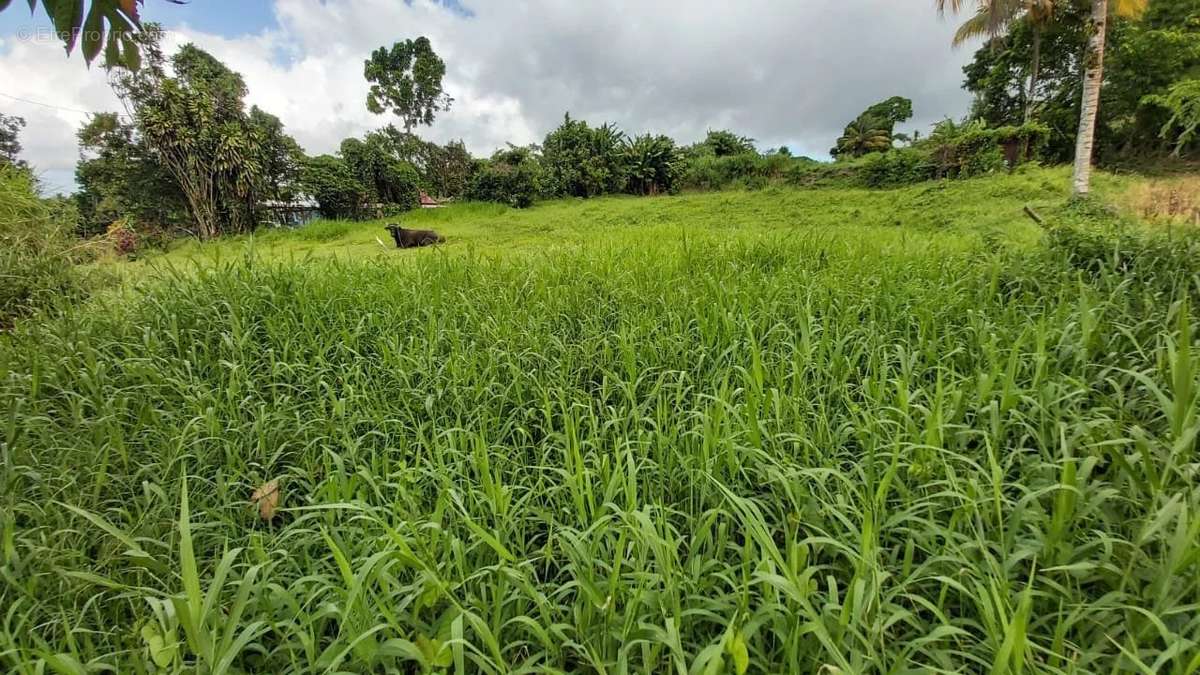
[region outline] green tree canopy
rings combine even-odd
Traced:
[[[1102,100],[1096,123],[1096,154],[1101,162],[1120,161],[1125,157],[1174,152],[1176,136],[1161,137],[1160,132],[1173,113],[1157,103],[1178,83],[1200,76],[1200,0],[1153,0],[1142,17],[1113,17],[1109,19]],[[1072,160],[1080,114],[1080,95],[1090,7],[1079,2],[1057,2],[1052,20],[1041,26],[1041,60],[1036,93],[1036,118],[1050,129],[1050,138],[1042,150],[1042,158],[1053,163]],[[995,127],[1021,124],[1029,95],[1022,83],[1028,75],[1035,44],[1035,28],[1024,17],[1009,24],[1005,32],[984,44],[965,68],[965,88],[975,96],[971,115]],[[1191,143],[1180,148],[1181,155],[1190,156],[1198,149]]]
[[[79,234],[86,236],[103,233],[110,224],[122,218],[129,218],[140,224],[169,228],[186,226],[190,218],[187,202],[176,181],[156,159],[153,152],[142,143],[133,124],[123,121],[116,113],[102,113],[92,117],[77,133],[80,150],[80,159],[76,166],[75,177],[80,188],[75,195],[75,202],[80,214]]]
[[[525,147],[508,146],[508,148],[497,151],[490,160],[481,160],[472,175],[466,194],[468,199],[503,203],[518,208],[529,207],[542,192],[542,167],[533,149]]]
[[[848,124],[841,137],[837,138],[837,145],[830,153],[836,156],[843,157],[859,157],[874,152],[884,152],[892,147],[892,135],[888,130],[886,120],[872,117],[861,117]]]
[[[379,46],[364,63],[364,76],[371,85],[366,106],[371,113],[382,114],[389,111],[401,118],[406,133],[419,125],[432,125],[437,112],[448,110],[453,101],[442,88],[446,68],[444,62],[434,51],[428,38],[423,37],[397,42],[390,49]]]
[[[545,137],[542,147],[542,164],[545,169],[548,189],[551,193],[564,196],[588,197],[622,191],[625,183],[625,175],[623,143],[626,136],[614,125],[605,123],[598,127],[590,127],[585,121],[572,119],[568,112],[559,126]]]
[[[913,114],[912,100],[898,96],[894,96],[869,107],[848,124],[830,152],[836,157],[857,157],[873,152],[884,152],[891,148],[895,125],[911,118]]]
[[[461,197],[466,189],[474,165],[473,160],[462,141],[453,141],[443,146],[422,139],[414,134],[397,129],[393,124],[379,130],[370,132],[364,140],[378,137],[378,142],[395,158],[414,167],[419,175],[421,188],[433,195],[444,197]]]
[[[372,132],[363,139],[347,138],[341,143],[340,152],[344,161],[357,180],[367,188],[372,199],[387,204],[399,205],[404,208],[412,208],[417,205],[419,193],[419,177],[416,170],[411,164],[401,161],[388,151],[386,137]]]
[[[280,194],[287,182],[289,156],[299,149],[284,133],[277,119],[262,112],[247,114],[243,100],[247,90],[243,78],[205,51],[191,44],[183,46],[168,62],[161,53],[158,31],[146,30],[137,36],[145,65],[139,71],[117,71],[113,78],[114,89],[133,113],[138,137],[178,184],[187,201],[197,233],[201,238],[250,230],[258,223],[260,202]]]
[[[754,145],[754,139],[740,135],[728,130],[709,130],[705,138],[699,145],[698,149],[702,152],[708,152],[717,157],[723,157],[756,152]]]
[[[306,159],[302,164],[301,173],[301,183],[305,192],[315,199],[323,216],[330,218],[354,218],[359,216],[369,200],[369,189],[359,181],[347,163],[343,159],[330,155],[323,155]]]
[[[294,199],[298,190],[299,173],[304,154],[298,143],[286,132],[280,119],[256,106],[252,106],[247,121],[250,133],[254,135],[260,151],[260,161],[263,178],[263,198],[288,202]]]
[[[868,107],[858,118],[862,119],[871,119],[876,121],[876,125],[885,128],[889,134],[893,134],[895,125],[910,120],[913,115],[913,107],[911,99],[898,96],[894,96]]]
[[[27,124],[24,118],[0,113],[0,164],[8,164],[24,168],[25,164],[19,157],[22,147],[19,138],[21,129]]]

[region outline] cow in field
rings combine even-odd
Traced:
[[[394,239],[397,248],[410,248],[426,246],[444,242],[445,238],[430,230],[422,230],[406,229],[397,224],[393,223],[386,226],[386,228]]]

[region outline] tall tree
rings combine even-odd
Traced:
[[[145,30],[138,38],[146,61],[139,71],[113,71],[113,87],[134,118],[140,138],[179,185],[188,202],[198,235],[203,239],[225,233],[249,231],[258,223],[258,203],[271,193],[267,167],[271,159],[263,149],[278,121],[247,115],[243,101],[247,89],[241,76],[207,53],[191,44],[183,46],[170,60],[171,72],[169,76],[156,33]]]
[[[1088,44],[1084,60],[1084,71],[1079,128],[1077,134],[1072,187],[1074,196],[1082,197],[1089,195],[1096,122],[1104,71],[1105,41],[1110,10],[1118,16],[1130,17],[1138,15],[1145,10],[1148,0],[1112,0],[1111,7],[1109,0],[1092,0],[1088,29]]]
[[[444,62],[434,51],[428,38],[422,36],[415,39],[396,42],[390,49],[379,46],[364,63],[364,76],[371,84],[366,106],[371,113],[382,114],[389,111],[401,118],[406,133],[419,125],[432,125],[437,112],[448,110],[454,100],[444,92],[442,83],[446,68]]]
[[[1082,78],[1079,119],[1075,140],[1075,151],[1072,190],[1076,196],[1086,196],[1090,189],[1090,179],[1095,140],[1096,122],[1104,76],[1104,60],[1109,14],[1121,17],[1136,17],[1147,8],[1148,0],[1090,0],[1090,9],[1085,18],[1086,46],[1081,64]],[[978,0],[978,13],[959,30],[960,36],[981,35],[1000,35],[1017,17],[1028,16],[1035,29],[1033,56],[1034,64],[1031,70],[1031,89],[1037,85],[1037,73],[1040,67],[1040,30],[1053,18],[1055,7],[1052,0]],[[940,12],[961,10],[964,0],[934,0]],[[1028,117],[1034,92],[1030,91],[1026,97],[1026,119]]]
[[[300,167],[305,156],[298,143],[286,133],[280,119],[256,106],[252,106],[249,114],[248,125],[260,148],[260,158],[264,183],[264,198],[279,201],[290,201],[296,196]]]
[[[1041,41],[1044,28],[1054,17],[1054,0],[979,0],[975,14],[960,26],[953,39],[953,45],[958,46],[978,37],[994,38],[1004,34],[1014,22],[1023,19],[1029,23],[1032,31],[1032,50],[1028,86],[1025,94],[1024,121],[1031,121],[1041,63]],[[944,14],[948,11],[959,12],[963,0],[937,0],[937,6],[940,13]]]
[[[11,116],[0,113],[0,165],[5,163],[21,167],[26,165],[18,157],[22,149],[19,139],[20,130],[26,125],[24,118],[17,116]]]
[[[837,145],[831,152],[834,156],[843,157],[858,157],[874,152],[884,152],[892,147],[892,134],[888,132],[885,121],[878,118],[861,116],[845,127],[842,137],[837,138]]]
[[[74,174],[80,188],[75,195],[75,203],[80,213],[79,234],[86,236],[101,233],[111,224],[121,218],[130,218],[138,224],[169,228],[187,225],[189,212],[186,200],[174,178],[156,159],[153,152],[142,143],[132,123],[124,122],[115,112],[93,115],[77,134],[81,155]]]
[[[899,96],[893,96],[870,106],[848,124],[830,152],[835,157],[845,156],[858,157],[871,152],[884,152],[891,148],[895,125],[912,118],[913,113],[912,100]]]

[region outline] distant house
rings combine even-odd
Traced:
[[[278,201],[274,200],[263,202],[259,205],[265,215],[264,224],[274,227],[299,227],[320,217],[319,205],[313,198],[299,197],[292,201]]]
[[[444,205],[439,201],[431,197],[422,190],[419,195],[419,202],[420,208],[440,208]]]

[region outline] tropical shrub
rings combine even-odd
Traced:
[[[682,170],[680,153],[673,139],[664,135],[655,136],[646,134],[625,142],[623,162],[625,166],[627,181],[626,190],[634,194],[649,195],[675,191],[677,187],[677,180]]]
[[[837,157],[859,157],[872,152],[884,152],[892,147],[892,137],[886,125],[886,121],[875,117],[860,117],[847,125],[842,135],[837,139],[836,146],[830,153]]]
[[[1177,81],[1165,94],[1148,95],[1141,99],[1143,103],[1164,109],[1171,115],[1159,130],[1159,136],[1172,143],[1172,155],[1179,157],[1189,145],[1195,145],[1196,140],[1200,135],[1200,78]]]
[[[618,192],[625,188],[626,175],[624,143],[626,135],[610,123],[593,128],[584,121],[571,119],[567,113],[562,124],[546,136],[542,146],[542,165],[544,169],[547,194],[558,196],[589,197]]]
[[[744,186],[753,186],[761,183],[760,167],[763,158],[755,153],[745,153],[719,156],[709,153],[690,155],[685,162],[680,181],[682,187],[694,190],[717,190],[732,186],[735,182]]]
[[[518,208],[530,207],[542,191],[542,178],[543,170],[537,158],[529,148],[519,147],[511,147],[496,152],[490,160],[480,162],[470,181],[466,195],[469,200],[499,202]]]
[[[700,191],[717,190],[733,187],[758,189],[774,181],[782,181],[799,185],[804,183],[799,176],[822,164],[809,158],[778,154],[760,155],[753,152],[745,152],[734,155],[717,156],[710,152],[697,152],[697,145],[684,150],[678,182],[680,189]]]
[[[958,124],[948,118],[936,125],[930,137],[916,146],[930,150],[935,167],[935,176],[952,178],[977,176],[1012,167],[1036,157],[1039,149],[1049,137],[1049,129],[1044,125],[1037,123],[991,129],[981,119]]]
[[[726,130],[708,130],[705,140],[692,147],[700,153],[707,153],[717,157],[733,156],[747,154],[756,154],[754,139],[739,135],[734,132]]]

